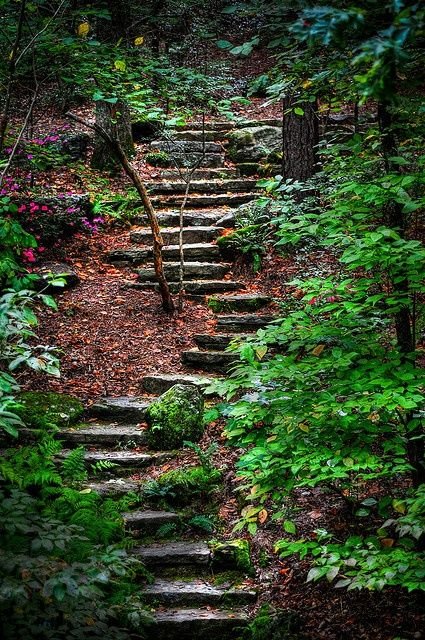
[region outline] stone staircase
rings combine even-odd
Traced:
[[[212,633],[222,640],[237,638],[249,619],[249,613],[257,598],[257,593],[243,568],[238,563],[236,557],[226,556],[225,564],[213,546],[205,540],[208,534],[200,534],[187,529],[190,507],[178,506],[168,509],[145,506],[142,499],[142,507],[122,514],[127,534],[135,538],[135,543],[128,552],[141,560],[154,577],[152,584],[140,585],[140,600],[146,607],[154,620],[143,637],[161,640],[188,640],[194,638],[209,638]],[[70,449],[83,444],[86,448],[85,458],[89,471],[92,463],[102,461],[112,462],[115,466],[101,470],[101,478],[90,478],[86,487],[108,497],[117,497],[132,492],[140,496],[144,481],[137,477],[145,471],[147,478],[157,475],[164,463],[172,459],[179,452],[152,452],[147,449],[145,431],[142,425],[146,410],[153,398],[148,396],[141,398],[103,398],[90,407],[87,424],[62,428],[56,436]],[[152,387],[152,380],[147,378],[145,387],[162,392],[176,382],[162,378],[159,385]],[[161,541],[159,534],[162,527],[171,525],[177,528],[172,540]],[[187,375],[186,382],[198,382]],[[63,450],[61,456],[67,455],[69,450]],[[140,639],[136,632],[134,639]]]

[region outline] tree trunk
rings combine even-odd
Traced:
[[[282,169],[284,178],[300,181],[304,181],[312,176],[317,171],[317,145],[319,141],[319,123],[317,115],[317,104],[306,102],[294,104],[296,101],[294,97],[284,98],[283,138],[283,162]],[[294,108],[299,108],[303,110],[304,114],[299,116],[294,112]]]
[[[130,111],[127,105],[123,102],[119,101],[115,104],[103,101],[96,101],[96,124],[103,130],[107,132],[112,139],[119,140],[121,146],[126,155],[131,157],[134,153],[134,145],[132,137]],[[119,164],[116,157],[111,152],[110,145],[98,134],[95,139],[95,144],[91,164],[93,168],[100,170],[116,169]]]

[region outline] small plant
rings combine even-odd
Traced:
[[[198,444],[190,441],[184,441],[184,446],[193,450],[197,456],[202,467],[205,472],[210,473],[214,468],[212,461],[212,457],[216,452],[218,448],[218,444],[216,442],[212,442],[207,449],[203,450]]]
[[[149,164],[156,167],[169,167],[171,163],[168,152],[163,151],[159,151],[157,152],[151,152],[147,153],[145,157],[145,161]]]
[[[188,521],[188,525],[193,528],[209,534],[213,533],[216,528],[214,523],[210,517],[205,515],[198,515],[193,517]]]

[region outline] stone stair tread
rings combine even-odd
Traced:
[[[242,293],[238,294],[234,294],[210,296],[207,300],[207,304],[216,314],[224,311],[242,311],[240,312],[256,311],[268,305],[272,302],[272,298],[266,294],[256,293]]]
[[[248,622],[248,615],[241,609],[223,609],[199,608],[197,609],[163,609],[153,614],[154,622],[152,630],[154,631],[156,640],[172,640],[176,637],[180,640],[210,640],[214,635],[221,640],[233,640],[235,637]]]
[[[193,208],[210,206],[213,207],[219,205],[233,207],[249,202],[255,199],[255,194],[251,192],[246,193],[212,194],[204,194],[190,193],[186,201],[186,205]],[[177,194],[175,195],[170,195],[154,196],[152,199],[152,204],[157,207],[170,206],[177,206],[181,204],[185,198],[184,194]]]
[[[151,402],[147,399],[142,397],[124,396],[118,397],[104,397],[99,399],[89,407],[88,411],[89,415],[98,417],[119,418],[124,418],[127,420],[134,420],[137,422],[143,421],[146,410]]]
[[[228,604],[231,600],[235,601],[247,603],[255,601],[257,594],[254,590],[237,586],[227,585],[214,586],[206,580],[202,578],[189,580],[182,580],[174,579],[170,580],[158,578],[154,583],[144,587],[142,592],[143,598],[155,601],[161,604],[170,605],[182,605],[187,603],[201,605],[209,605],[220,604],[224,598]]]
[[[96,492],[103,496],[119,496],[124,495],[130,492],[138,493],[140,490],[140,483],[137,481],[130,478],[114,478],[105,480],[85,483],[86,488]]]
[[[207,544],[202,542],[194,542],[178,541],[180,542],[155,543],[150,545],[133,547],[130,552],[149,566],[155,565],[164,566],[197,565],[208,565],[211,559],[211,552]]]
[[[57,438],[67,443],[80,444],[117,445],[124,442],[131,442],[138,446],[144,444],[146,440],[146,432],[135,424],[127,424],[119,422],[108,422],[101,422],[89,423],[82,426],[65,428],[60,430],[56,435]]]
[[[225,229],[217,225],[198,225],[194,226],[183,226],[183,242],[186,246],[189,242],[193,244],[208,242],[217,238]],[[164,243],[164,247],[171,245],[177,244],[179,240],[180,230],[180,226],[173,226],[171,227],[165,227],[161,228],[161,235]],[[137,244],[147,244],[151,245],[152,239],[152,233],[150,229],[143,228],[134,230],[130,232],[130,241]]]
[[[243,193],[255,191],[259,191],[256,179],[244,178],[218,178],[212,179],[191,180],[189,194],[195,193],[201,194],[218,194],[234,192]],[[184,180],[164,180],[162,181],[150,181],[145,184],[152,194],[177,194],[186,192],[187,184]]]
[[[188,260],[184,262],[184,277],[186,281],[193,280],[193,281],[202,280],[214,280],[222,278],[227,275],[231,268],[231,264],[223,262],[211,262],[207,261],[203,262],[195,260]],[[175,261],[171,261],[164,263],[164,271],[165,275],[170,282],[178,281],[180,270],[180,263]],[[146,265],[146,267],[135,270],[138,274],[138,280],[147,282],[156,281],[156,275],[153,266]]]
[[[160,395],[176,384],[185,384],[194,385],[199,387],[208,386],[211,382],[211,377],[197,375],[181,374],[170,373],[172,374],[153,374],[142,377],[142,386],[145,392]]]
[[[152,151],[156,151],[158,150],[167,152],[171,154],[178,153],[192,153],[219,154],[223,152],[222,145],[216,142],[206,141],[179,140],[171,139],[169,140],[165,140],[153,141],[150,146]]]
[[[239,360],[239,356],[236,354],[219,350],[215,351],[211,350],[201,350],[196,347],[192,349],[181,352],[181,360],[183,364],[208,371],[219,372],[226,372],[230,366]]]
[[[219,334],[198,334],[194,336],[195,343],[196,343],[199,349],[206,349],[214,351],[222,351],[226,349],[230,343],[234,340],[242,340],[247,337],[249,337],[249,334],[236,333],[236,334],[229,333]]]
[[[113,250],[108,253],[108,260],[113,263],[116,262],[121,263],[125,262],[137,265],[153,259],[153,248],[146,246],[141,247],[124,249],[117,249]],[[191,260],[201,262],[204,257],[206,262],[216,258],[221,259],[220,249],[216,244],[208,243],[193,243],[191,244],[184,244],[184,252],[186,257]],[[164,261],[174,261],[179,257],[180,251],[179,245],[168,245],[163,247],[162,254]]]
[[[226,291],[235,291],[245,288],[244,283],[230,280],[193,280],[191,281],[184,281],[183,284],[187,296],[194,299],[198,302],[203,303],[205,302],[205,295],[217,292]],[[158,290],[158,283],[150,280],[142,282],[125,281],[123,286],[127,288],[146,289],[153,289]],[[168,282],[169,286],[172,293],[178,292],[179,287],[179,282]]]
[[[267,326],[271,322],[278,319],[278,316],[274,315],[248,314],[234,314],[230,315],[217,315],[217,324],[216,326],[219,331],[228,332],[226,331],[235,332],[245,332],[255,331],[260,328]]]
[[[180,518],[179,513],[161,510],[141,510],[123,513],[121,513],[126,527],[137,530],[146,528],[150,530],[154,527],[158,527],[164,524],[172,522],[178,522]]]
[[[120,466],[126,467],[143,466],[148,466],[156,464],[161,464],[174,456],[175,452],[143,452],[128,450],[119,451],[101,450],[86,451],[84,455],[86,463],[94,463],[100,461],[108,461]],[[64,449],[58,455],[59,458],[65,458],[70,454],[71,450]]]

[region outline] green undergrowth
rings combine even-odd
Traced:
[[[304,636],[299,634],[300,622],[297,615],[291,611],[274,609],[270,605],[266,604],[259,609],[257,614],[247,627],[236,640],[303,640]]]
[[[177,505],[187,505],[196,500],[204,500],[210,497],[212,493],[218,489],[222,480],[222,473],[217,469],[207,470],[201,466],[184,469],[180,469],[172,470],[163,474],[155,480],[150,480],[144,484],[141,491],[142,501],[157,503]]]
[[[17,398],[18,405],[16,412],[27,426],[31,428],[41,429],[71,426],[80,419],[84,411],[84,408],[81,402],[75,397],[65,394],[61,394],[50,392],[27,391],[19,394]]]

